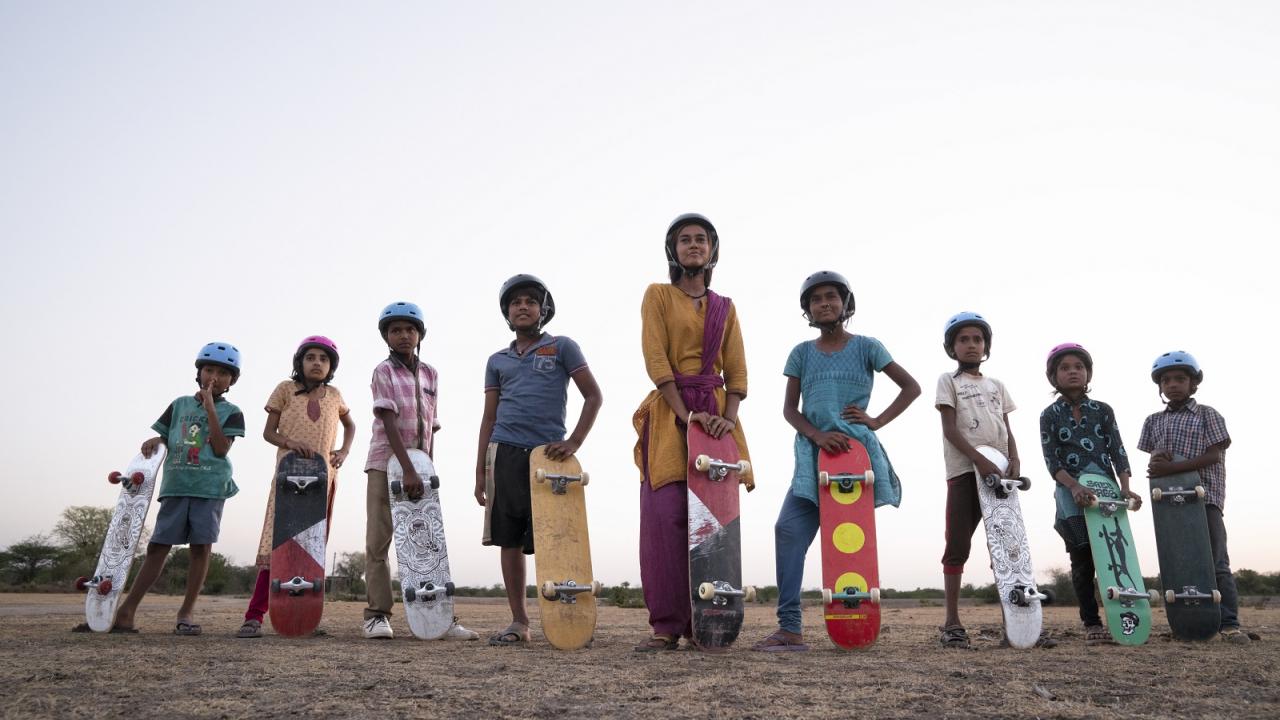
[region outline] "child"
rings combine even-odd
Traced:
[[[950,317],[944,328],[944,349],[949,357],[958,363],[956,370],[941,374],[937,384],[935,406],[941,414],[947,481],[945,548],[942,559],[946,612],[940,640],[943,647],[965,649],[970,646],[968,635],[959,618],[958,604],[963,568],[970,554],[972,536],[982,518],[974,466],[984,475],[1002,474],[994,464],[974,449],[981,444],[1000,450],[1010,462],[1004,477],[1020,477],[1020,462],[1016,443],[1010,429],[1008,414],[1017,408],[1003,383],[980,372],[982,362],[990,357],[992,329],[989,323],[978,313],[962,312]]]
[[[364,612],[364,637],[371,639],[390,639],[394,635],[389,622],[393,601],[388,553],[392,539],[392,525],[387,474],[388,461],[394,454],[404,470],[404,490],[407,496],[416,499],[423,494],[423,479],[418,476],[408,457],[407,449],[416,448],[431,454],[434,434],[440,429],[436,421],[437,373],[433,367],[419,359],[420,344],[426,332],[421,309],[413,303],[395,302],[384,308],[379,319],[378,328],[390,351],[389,357],[378,365],[373,372],[372,389],[375,420],[365,469],[368,479],[366,498],[366,574],[368,605]],[[479,635],[458,624],[456,619],[443,638],[449,640],[475,640]]]
[[[790,353],[783,373],[788,377],[783,415],[798,432],[794,442],[795,470],[775,526],[779,629],[753,646],[755,650],[771,652],[809,650],[803,640],[800,595],[805,555],[819,527],[817,460],[819,447],[835,454],[849,450],[851,438],[861,442],[867,449],[876,476],[874,504],[899,506],[901,484],[874,432],[896,418],[921,393],[919,385],[890,355],[878,339],[850,334],[844,327],[855,312],[855,300],[847,280],[837,272],[823,271],[810,276],[801,284],[800,305],[809,325],[821,330],[817,339],[797,345]],[[876,372],[883,372],[900,387],[897,397],[877,418],[866,413]]]
[[[328,465],[328,490],[325,535],[327,541],[337,480],[337,471],[346,459],[354,438],[355,424],[338,388],[329,386],[339,362],[338,349],[333,341],[323,336],[309,336],[302,341],[294,353],[292,379],[279,383],[265,406],[268,416],[263,438],[279,448],[276,458],[277,465],[287,453],[294,451],[303,457],[322,456]],[[268,502],[257,558],[259,572],[244,622],[235,636],[242,638],[262,637],[261,624],[268,607],[269,567],[275,516],[275,481],[269,484]],[[339,421],[343,427],[343,442],[340,449],[333,450]]]
[[[546,457],[561,461],[576,453],[590,430],[602,402],[600,390],[577,344],[567,337],[556,337],[541,331],[555,314],[554,300],[543,282],[531,275],[520,274],[508,279],[499,290],[499,305],[509,328],[517,333],[513,343],[489,357],[485,371],[485,401],[477,455],[475,498],[485,509],[483,544],[500,546],[501,567],[512,618],[510,626],[488,638],[491,645],[516,645],[530,641],[529,621],[526,609],[526,555],[534,553],[530,490],[530,451],[546,443]],[[571,377],[585,401],[573,434],[565,441],[567,386]]]
[[[238,492],[227,455],[234,438],[245,435],[242,411],[223,397],[240,375],[240,352],[228,343],[213,342],[203,346],[195,361],[199,389],[194,395],[176,398],[151,427],[160,435],[144,442],[140,452],[149,458],[162,443],[169,449],[159,494],[160,506],[143,564],[124,602],[118,607],[111,633],[134,633],[135,612],[141,600],[158,577],[173,545],[189,544],[190,559],[184,600],[177,614],[174,634],[186,636],[201,635],[201,626],[193,621],[193,608],[210,564],[212,543],[217,542],[224,501]]]
[[[1129,489],[1130,466],[1111,407],[1105,403],[1090,399],[1087,394],[1092,376],[1093,362],[1089,353],[1079,344],[1065,343],[1052,348],[1046,362],[1046,376],[1060,397],[1042,412],[1040,422],[1042,449],[1048,471],[1058,484],[1054,495],[1057,508],[1055,529],[1063,539],[1070,558],[1072,582],[1079,604],[1079,615],[1085,627],[1086,642],[1090,644],[1111,643],[1111,638],[1101,621],[1094,585],[1095,569],[1091,553],[1087,528],[1081,508],[1091,503],[1095,495],[1076,480],[1083,473],[1101,474],[1118,480],[1123,496],[1136,501],[1136,508],[1141,506],[1142,498]]]
[[[1220,631],[1224,639],[1233,643],[1248,644],[1251,638],[1240,629],[1238,618],[1238,596],[1234,578],[1230,569],[1223,513],[1225,494],[1225,452],[1232,443],[1222,416],[1211,407],[1199,404],[1192,398],[1203,379],[1203,374],[1195,358],[1181,350],[1160,355],[1152,366],[1151,378],[1158,385],[1160,395],[1168,400],[1164,411],[1152,414],[1145,420],[1138,445],[1139,450],[1152,454],[1147,473],[1151,479],[1193,470],[1198,472],[1207,491],[1206,504],[1210,543],[1216,571],[1217,588],[1222,593]],[[1172,459],[1176,453],[1186,459],[1177,463]]]

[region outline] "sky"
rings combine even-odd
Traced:
[[[127,464],[171,399],[194,390],[194,354],[209,340],[232,341],[243,353],[243,376],[227,397],[245,411],[247,434],[230,452],[240,493],[227,502],[217,551],[244,565],[253,561],[276,451],[261,438],[265,404],[303,336],[327,334],[342,350],[336,380],[359,427],[350,462],[341,470],[329,554],[362,550],[371,371],[387,352],[375,327],[380,308],[399,299],[422,305],[428,329],[421,354],[440,371],[440,423],[436,454],[454,580],[473,586],[500,582],[498,550],[480,546],[483,512],[472,497],[485,359],[512,340],[496,303],[501,282],[517,272],[540,275],[554,293],[558,313],[547,329],[579,342],[604,393],[603,410],[578,456],[593,478],[586,495],[597,579],[638,584],[638,482],[630,417],[651,386],[640,355],[640,301],[647,284],[666,281],[663,232],[678,213],[701,211],[718,226],[722,252],[712,288],[735,300],[745,338],[751,390],[740,411],[759,485],[742,499],[745,582],[774,583],[773,523],[791,479],[793,430],[782,420],[783,365],[792,346],[817,336],[800,316],[799,285],[814,270],[834,269],[851,279],[858,306],[849,330],[878,338],[925,393],[880,435],[903,482],[903,505],[877,512],[881,585],[903,589],[941,586],[945,489],[940,418],[932,403],[938,375],[955,368],[941,348],[943,321],[963,309],[983,313],[995,328],[987,373],[1005,382],[1017,405],[1011,426],[1033,486],[1021,499],[1037,572],[1068,566],[1053,526],[1052,482],[1038,456],[1038,414],[1053,398],[1043,373],[1047,349],[1065,340],[1085,344],[1096,359],[1092,396],[1113,405],[1143,493],[1146,456],[1135,449],[1143,418],[1162,407],[1148,371],[1156,355],[1176,348],[1195,354],[1206,374],[1197,398],[1222,412],[1234,441],[1227,459],[1226,519],[1233,567],[1276,572],[1268,377],[1280,352],[1271,316],[1279,307],[1269,246],[1280,231],[1280,8],[1267,2],[397,3],[0,3],[0,309],[4,336],[0,463],[8,475],[0,505],[0,547],[51,529],[65,506],[114,504],[106,474]],[[1158,573],[1149,507],[1131,517],[1144,574]],[[991,583],[980,529],[964,581]],[[876,414],[893,400],[895,385],[880,376],[870,406]],[[805,587],[820,585],[818,545],[806,562]],[[571,387],[570,427],[581,404]]]

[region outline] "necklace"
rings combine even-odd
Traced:
[[[705,287],[701,294],[695,295],[690,293],[680,286],[676,285],[677,289],[678,289],[688,297],[695,300],[700,299],[706,296],[708,291]]]

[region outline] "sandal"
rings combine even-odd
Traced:
[[[1099,624],[1089,625],[1085,627],[1085,642],[1089,645],[1114,644],[1114,641],[1105,627]]]
[[[970,641],[967,632],[963,626],[959,625],[945,626],[941,630],[940,643],[944,648],[955,649],[970,649]]]
[[[262,629],[262,623],[258,620],[246,620],[236,633],[235,637],[240,638],[259,638],[263,636]]]
[[[678,639],[672,636],[663,634],[653,634],[649,639],[633,648],[637,652],[655,652],[675,650],[679,649],[679,643]]]
[[[488,641],[490,646],[512,646],[524,644],[530,642],[531,637],[528,626],[517,622],[512,622],[505,630],[490,636]]]
[[[1238,627],[1223,629],[1220,633],[1223,641],[1235,644],[1251,644],[1252,638]]]
[[[802,635],[780,629],[765,638],[754,644],[751,649],[755,651],[768,652],[777,652],[796,651],[801,652],[810,650],[809,646],[802,641]]]
[[[201,635],[202,630],[200,625],[184,621],[180,621],[175,624],[174,634],[182,636],[196,636]]]

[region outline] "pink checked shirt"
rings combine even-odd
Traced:
[[[418,384],[421,388],[421,402],[417,402],[414,372],[389,357],[374,369],[371,385],[374,411],[384,408],[396,413],[395,426],[406,449],[418,448],[430,452],[432,445],[433,429],[436,422],[437,372],[431,365],[420,361],[417,368]],[[375,418],[372,424],[372,436],[365,470],[377,470],[385,472],[392,452],[383,423]]]

